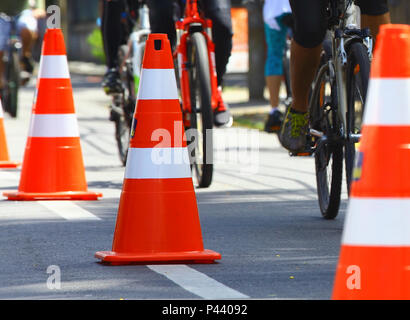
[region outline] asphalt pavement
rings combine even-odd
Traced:
[[[100,75],[72,73],[73,90],[88,188],[103,193],[103,197],[96,201],[16,201],[0,200],[0,299],[144,300],[159,299],[171,300],[186,299],[238,299],[242,301],[257,299],[288,299],[329,300],[331,296],[347,202],[346,188],[344,183],[341,207],[337,219],[328,221],[322,218],[318,207],[313,157],[292,157],[280,146],[276,135],[256,130],[237,127],[215,130],[215,172],[212,184],[208,189],[195,189],[201,225],[204,247],[221,253],[222,259],[213,264],[149,265],[109,266],[101,264],[94,256],[95,251],[111,250],[112,241],[124,175],[124,168],[119,161],[114,136],[114,125],[108,119],[108,99],[100,88]],[[19,117],[15,119],[4,116],[10,159],[22,161],[29,125],[35,85],[33,80],[20,94]],[[242,77],[236,75],[231,78],[241,84],[225,88],[224,95],[234,110],[248,110],[253,107],[264,113],[269,108],[266,102],[248,103]],[[20,169],[0,170],[0,192],[18,189]]]

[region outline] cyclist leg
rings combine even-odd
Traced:
[[[102,85],[106,94],[121,93],[122,89],[122,85],[120,80],[118,68],[118,50],[122,40],[122,36],[121,15],[124,9],[122,0],[103,0],[103,6],[101,31],[102,31],[104,51],[106,59],[107,71],[103,78]]]
[[[288,28],[282,24],[282,19],[285,14],[275,18],[277,22],[277,29],[270,26],[265,22],[264,26],[265,32],[265,39],[267,46],[267,51],[264,71],[266,84],[268,88],[271,108],[269,115],[265,124],[265,131],[270,132],[275,132],[279,130],[281,125],[283,116],[279,109],[279,93],[283,77],[283,58]]]
[[[174,5],[173,1],[167,0],[146,0],[147,5],[149,9],[149,15],[151,31],[153,33],[166,33],[170,42],[172,50],[174,50],[176,42],[176,34],[174,16]]]
[[[390,15],[387,0],[355,0],[359,6],[361,10],[361,21],[362,27],[368,27],[373,35],[374,39],[376,39],[379,29],[379,25],[391,23]]]
[[[291,73],[292,105],[288,110],[279,134],[279,139],[283,147],[293,152],[301,151],[305,148],[308,125],[308,101],[309,93],[319,62],[322,42],[326,32],[326,10],[327,0],[313,0],[308,2],[304,0],[290,0],[294,22],[294,35],[291,46]]]
[[[203,0],[203,7],[206,17],[212,20],[212,36],[215,47],[215,60],[217,76],[218,89],[217,93],[218,99],[218,103],[214,111],[214,122],[216,126],[230,126],[232,123],[232,117],[229,111],[229,106],[223,101],[222,94],[222,88],[223,78],[226,72],[226,68],[232,49],[232,39],[233,35],[231,15],[231,5],[229,0]]]
[[[4,20],[0,17],[0,97],[1,95],[1,91],[3,87],[4,83],[4,64],[3,59],[7,45],[8,38],[10,31],[10,24],[9,22]]]
[[[34,11],[30,9],[25,9],[21,14],[17,22],[17,26],[18,32],[20,36],[22,44],[22,51],[21,64],[24,71],[21,74],[23,84],[28,81],[33,71],[32,52],[33,46],[38,34],[38,25],[37,20],[34,16]]]

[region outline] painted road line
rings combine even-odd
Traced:
[[[185,265],[148,265],[147,267],[153,271],[166,277],[186,290],[204,299],[246,299],[250,297],[228,287],[200,272]]]
[[[93,214],[77,205],[73,202],[69,201],[38,201],[38,203],[42,205],[51,211],[57,214],[63,218],[67,220],[102,220]]]
[[[93,214],[77,205],[73,202],[69,201],[35,201],[45,207],[54,213],[58,215],[67,220],[102,220]],[[2,171],[4,172],[0,172],[0,176],[2,181],[7,180],[18,180],[18,173],[12,172]]]

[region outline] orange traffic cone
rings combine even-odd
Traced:
[[[43,199],[56,200],[68,199],[77,200],[95,200],[102,195],[98,193],[87,191],[87,186],[81,148],[77,121],[74,106],[71,82],[68,67],[63,35],[60,29],[48,29],[44,36],[42,51],[37,82],[36,96],[33,105],[31,120],[26,146],[18,191],[3,193],[10,200],[39,200]]]
[[[186,141],[183,140],[184,133],[170,44],[165,34],[150,34],[146,44],[138,95],[125,172],[124,182],[119,206],[112,251],[96,252],[95,257],[110,264],[120,264],[156,262],[187,261],[197,263],[209,263],[221,258],[221,254],[208,250],[204,250],[196,200],[191,174]]]
[[[410,299],[410,59],[410,25],[384,25],[380,29],[371,70],[369,89],[364,116],[361,142],[356,160],[356,164],[343,234],[341,250],[333,290],[333,299],[373,299],[377,300],[400,299]]]
[[[1,99],[0,102],[0,168],[15,168],[19,166],[21,164],[18,162],[10,161],[9,156],[6,137],[4,123],[3,107],[2,106]]]

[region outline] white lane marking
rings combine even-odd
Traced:
[[[11,171],[0,171],[0,178],[3,183],[6,180],[17,180],[18,178],[18,173]]]
[[[235,290],[230,288],[200,272],[185,265],[147,265],[148,268],[166,277],[186,290],[204,299],[246,299],[250,297]]]
[[[67,220],[102,220],[90,212],[82,208],[73,202],[64,200],[56,200],[54,201],[36,201],[36,202],[50,210],[52,212]],[[1,171],[0,173],[1,181],[8,180],[14,180],[18,179],[18,173],[14,172]],[[23,218],[25,217],[30,218],[34,218],[38,216],[34,215],[27,215],[23,212],[19,212],[18,216]],[[50,218],[47,214],[40,214],[40,218],[44,216]],[[22,202],[25,204],[27,202]]]
[[[102,220],[93,214],[70,201],[38,201],[38,203],[42,205],[51,211],[57,214],[63,218],[67,220]]]

